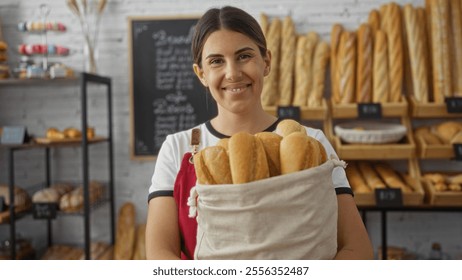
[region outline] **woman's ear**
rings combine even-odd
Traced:
[[[208,84],[204,76],[204,72],[202,68],[197,64],[193,64],[193,69],[196,75],[204,86],[207,87],[208,87]]]
[[[271,51],[269,50],[267,50],[266,55],[264,58],[265,63],[264,76],[268,76],[270,72],[271,68]]]

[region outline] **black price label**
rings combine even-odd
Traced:
[[[300,121],[300,107],[296,106],[278,106],[277,111],[278,117],[281,119],[292,119],[298,121]]]
[[[0,212],[3,212],[4,211],[6,207],[5,202],[5,200],[3,196],[0,196]]]
[[[383,207],[399,207],[403,205],[402,198],[402,194],[401,189],[397,188],[383,188],[385,189],[378,188],[380,189],[375,189],[375,192],[376,206]]]
[[[34,219],[55,219],[56,217],[57,208],[57,204],[55,203],[34,203],[33,206],[33,215]]]
[[[382,118],[382,111],[381,104],[379,103],[358,103],[357,106],[358,114],[358,118],[369,119],[378,119]]]
[[[455,156],[455,160],[462,161],[462,143],[456,143],[458,144],[453,144],[453,148]]]
[[[446,97],[445,100],[447,107],[447,112],[450,113],[462,113],[462,97]]]

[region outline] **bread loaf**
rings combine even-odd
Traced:
[[[66,193],[72,190],[73,187],[71,185],[62,183],[58,183],[50,186],[48,188],[42,189],[34,193],[32,197],[32,202],[37,203],[59,203],[62,196]]]
[[[261,140],[265,151],[268,164],[269,171],[270,177],[277,176],[281,174],[280,153],[280,144],[282,137],[276,133],[268,132],[261,132],[254,135]]]
[[[285,119],[281,121],[280,121],[277,126],[275,132],[279,135],[283,137],[284,137],[294,132],[302,132],[306,134],[306,131],[304,127],[298,122],[294,120],[290,119]]]
[[[431,22],[431,40],[432,46],[431,50],[432,56],[433,78],[433,98],[435,103],[444,103],[444,97],[452,97],[452,88],[450,54],[449,29],[450,19],[449,3],[448,0],[430,0]]]
[[[349,183],[350,183],[354,193],[369,193],[371,192],[371,188],[367,185],[362,176],[356,163],[349,163],[346,169],[346,172]]]
[[[230,138],[228,146],[229,158],[232,180],[233,184],[238,184],[251,182],[269,177],[269,170],[265,151],[260,139],[251,134],[244,132],[240,132],[235,134]]]
[[[372,101],[372,45],[372,33],[371,29],[369,25],[365,23],[360,25],[358,30],[357,49],[357,55],[356,78],[356,97],[355,99],[357,103],[368,103]]]
[[[13,187],[14,195],[14,203],[11,203],[10,198],[9,186],[5,185],[0,185],[0,197],[2,197],[3,196],[5,204],[8,206],[13,205],[16,207],[29,207],[31,204],[31,199],[28,193],[22,188],[18,186]]]
[[[413,191],[388,164],[380,163],[378,163],[374,165],[374,167],[377,172],[389,188],[399,188],[404,193],[409,193]]]
[[[134,250],[135,240],[135,222],[136,214],[134,204],[130,202],[126,202],[120,208],[117,220],[116,238],[114,248],[114,260],[128,260],[132,259],[133,254]]]
[[[232,184],[230,165],[228,155],[225,148],[221,146],[210,146],[201,150],[193,157],[197,180],[199,184],[205,184],[209,185],[218,184]]]
[[[267,34],[267,41],[268,49],[271,53],[272,57],[271,62],[271,70],[265,80],[262,91],[261,99],[263,106],[273,106],[277,103],[279,96],[279,73],[280,69],[279,65],[280,61],[280,46],[282,25],[281,20],[277,18],[271,21]]]
[[[359,169],[361,174],[365,180],[367,184],[371,189],[382,188],[386,188],[386,184],[384,183],[370,163],[361,161],[358,164]]]
[[[291,17],[290,16],[286,16],[283,22],[282,27],[282,32],[281,39],[283,43],[281,46],[280,69],[279,76],[279,98],[278,105],[283,106],[289,106],[292,104],[293,92],[294,70],[295,58],[296,38],[295,27]]]
[[[382,30],[378,30],[376,34],[375,39],[373,61],[373,92],[372,99],[374,103],[383,103],[388,102],[389,98],[389,89],[388,66],[388,58],[387,51],[386,34]]]
[[[411,4],[406,4],[403,9],[405,26],[407,35],[407,42],[409,53],[409,57],[411,72],[412,85],[414,96],[417,102],[426,103],[429,101],[428,80],[426,57],[423,36],[424,29],[425,25],[418,21],[417,11],[413,8]]]
[[[299,171],[313,167],[318,166],[321,161],[319,146],[316,142],[317,140],[309,136],[302,132],[294,132],[282,138],[280,146],[281,174],[287,174]]]
[[[56,128],[54,127],[50,127],[49,129],[48,127],[46,134],[46,138],[51,139],[64,139],[66,136]]]
[[[296,106],[306,106],[308,101],[308,97],[312,87],[313,81],[313,62],[315,55],[315,50],[319,40],[319,35],[315,32],[310,32],[305,36],[301,36],[298,43],[295,73],[295,89],[293,105]]]
[[[434,125],[431,129],[432,132],[437,134],[438,135],[440,139],[442,139],[444,143],[449,144],[454,136],[459,132],[462,131],[462,124],[461,122],[453,121],[444,121],[444,122]]]
[[[329,46],[326,42],[321,42],[317,44],[314,55],[313,64],[313,69],[312,73],[313,75],[312,79],[313,81],[310,93],[308,99],[308,107],[314,108],[322,106],[322,102],[324,93],[324,89],[326,73],[328,63],[330,55],[330,51]]]
[[[331,69],[330,75],[331,81],[331,86],[332,96],[331,96],[333,103],[338,104],[341,100],[339,89],[339,79],[338,75],[340,74],[338,71],[338,57],[340,38],[343,31],[343,26],[337,23],[332,26],[331,35],[331,56],[330,60],[331,64],[330,70]]]
[[[141,224],[136,227],[136,235],[135,248],[133,256],[133,260],[146,260],[145,236],[146,226],[146,224]]]
[[[389,100],[392,102],[400,102],[402,99],[403,73],[403,61],[404,63],[403,48],[402,23],[400,7],[396,3],[390,2],[388,9],[389,9],[388,14],[390,18],[389,24],[386,30],[387,37],[388,51],[388,60],[390,89],[389,94]]]
[[[62,195],[59,202],[59,206],[62,211],[69,212],[75,212],[79,211],[83,208],[84,204],[84,189],[83,185],[79,185],[78,187],[73,190]],[[90,181],[88,186],[89,196],[89,203],[92,204],[98,201],[102,197],[104,188],[102,184],[96,181]]]
[[[355,33],[347,31],[343,31],[340,40],[339,49],[337,59],[337,70],[338,74],[339,84],[340,104],[352,103],[354,101],[355,91],[355,75],[356,53],[356,37]]]

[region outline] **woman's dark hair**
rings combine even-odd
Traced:
[[[196,26],[192,40],[192,50],[193,62],[202,67],[201,62],[203,46],[209,35],[214,32],[223,29],[225,29],[241,33],[253,40],[258,46],[262,56],[266,56],[267,46],[265,37],[259,23],[248,13],[238,8],[229,6],[227,6],[220,8],[214,8],[210,9],[201,17]]]

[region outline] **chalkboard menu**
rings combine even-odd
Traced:
[[[217,111],[215,102],[199,81],[192,69],[191,43],[194,27],[199,17],[163,18],[129,18],[129,27],[131,50],[131,142],[132,158],[139,159],[150,159],[157,155],[161,146],[167,135],[190,128],[215,116]]]

